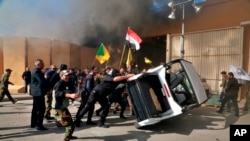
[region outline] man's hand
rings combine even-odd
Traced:
[[[79,96],[79,94],[75,93],[71,94],[69,95],[71,95],[71,99],[77,99]]]
[[[77,99],[79,96],[79,94],[75,93],[66,93],[65,97],[72,99]]]

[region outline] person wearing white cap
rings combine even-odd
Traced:
[[[72,139],[75,139],[78,138],[72,135],[74,131],[75,127],[71,114],[68,109],[67,107],[69,106],[69,99],[77,99],[79,96],[80,95],[71,90],[70,74],[71,75],[69,71],[65,70],[64,70],[60,72],[60,80],[57,82],[53,88],[52,95],[52,107],[54,110],[57,127],[59,123],[62,126],[66,127],[64,141],[68,141]]]

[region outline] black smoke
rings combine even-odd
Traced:
[[[117,45],[124,44],[125,37],[128,27],[131,27],[137,33],[142,36],[149,26],[159,22],[163,23],[166,22],[166,11],[170,11],[166,4],[171,0],[34,0],[0,0],[0,35],[17,36],[23,36],[55,39],[68,41],[80,45],[92,47],[96,47],[100,45],[100,43]]]

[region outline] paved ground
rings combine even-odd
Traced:
[[[128,112],[127,110],[125,116],[130,117],[125,120],[118,118],[119,114],[115,115],[110,112],[107,122],[111,127],[106,129],[94,126],[84,126],[76,129],[74,135],[80,137],[76,140],[97,141],[160,141],[164,140],[175,141],[196,141],[200,140],[205,141],[229,141],[229,130],[230,124],[250,124],[250,114],[247,112],[240,111],[240,118],[234,117],[234,113],[218,114],[214,111],[218,110],[214,107],[210,107],[206,106],[204,107],[196,108],[181,115],[164,121],[156,125],[144,128],[145,129],[137,129],[133,126],[137,119],[127,116]],[[24,94],[12,95],[19,100],[15,105],[8,101],[0,102],[0,141],[62,141],[64,134],[64,128],[57,128],[53,122],[44,121],[44,125],[50,130],[46,131],[38,131],[30,128],[30,120],[32,103],[31,96]],[[75,106],[71,105],[69,108],[72,114],[75,115],[79,102]],[[98,117],[94,116],[93,119],[94,121],[98,120]],[[240,101],[240,107],[242,107],[244,101]],[[84,117],[83,121],[85,121]]]

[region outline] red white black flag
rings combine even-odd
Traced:
[[[140,44],[142,41],[142,39],[131,29],[129,27],[126,35],[126,42],[129,47],[134,50],[139,50],[140,48]]]

